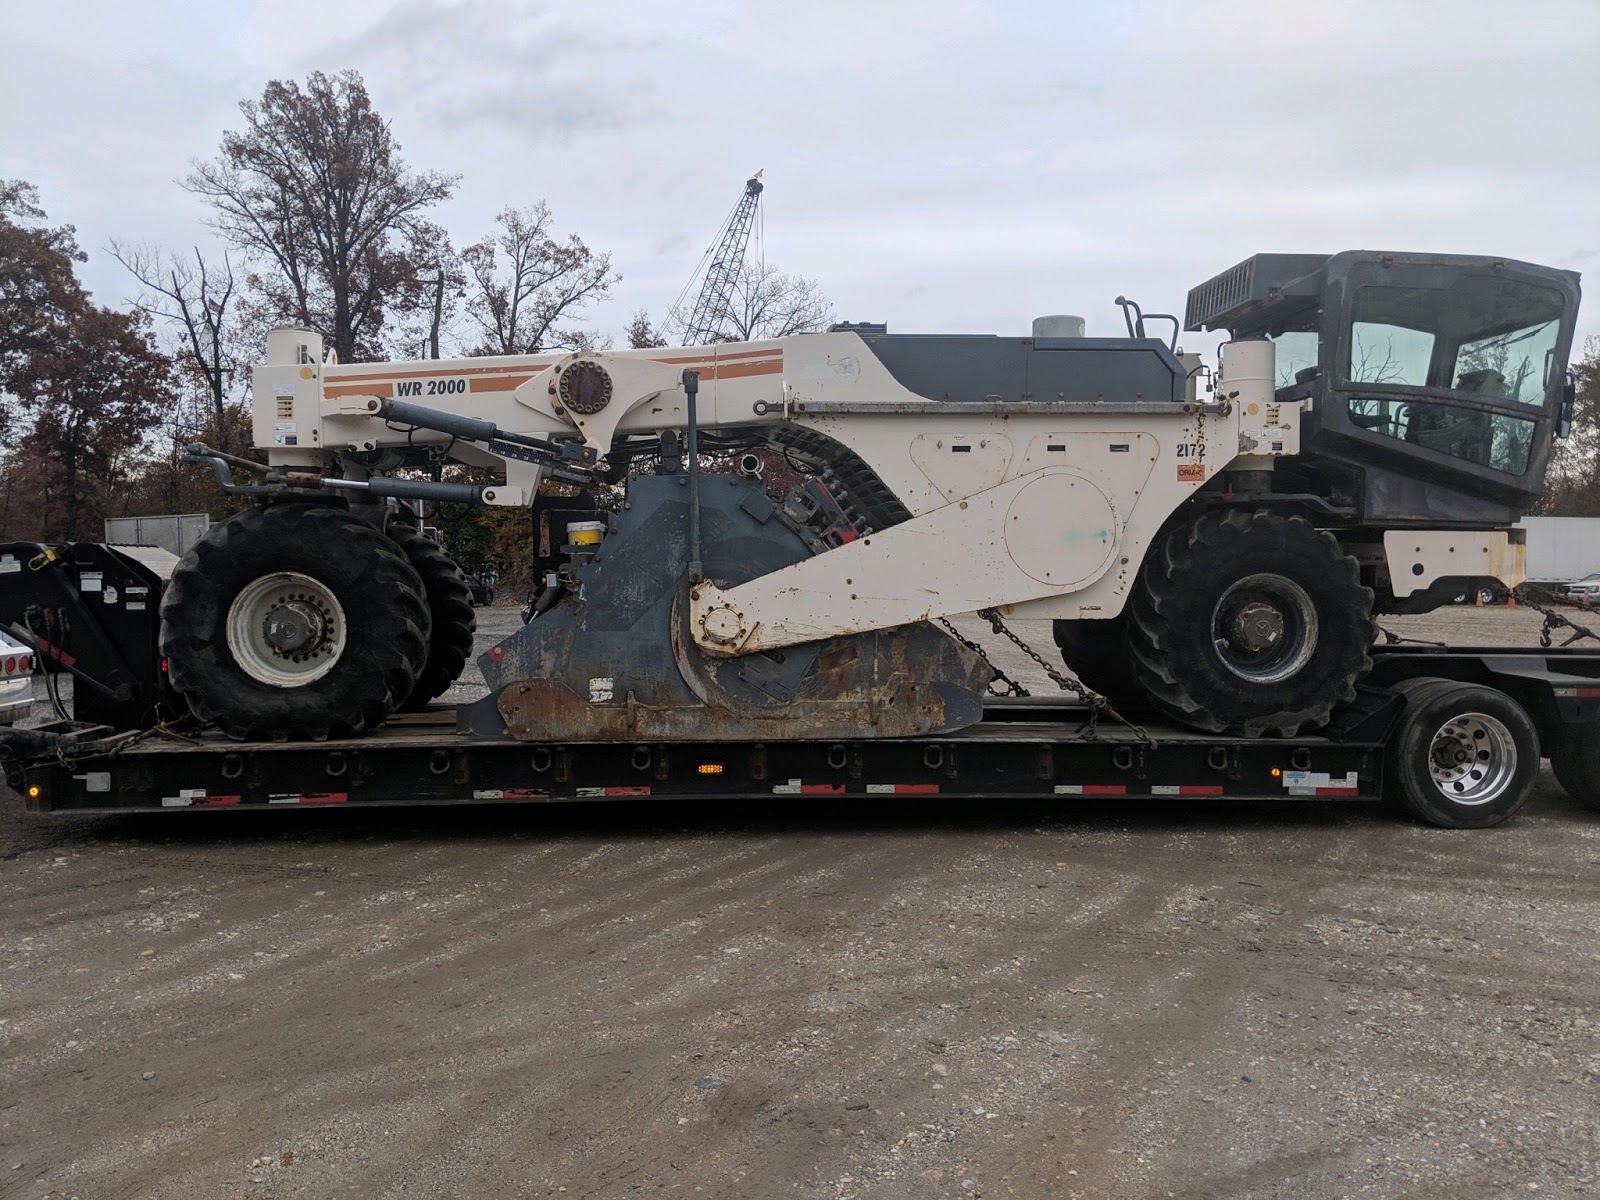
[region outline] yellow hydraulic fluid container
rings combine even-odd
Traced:
[[[570,522],[566,527],[569,546],[590,546],[599,544],[603,538],[605,526],[603,522],[598,521]]]

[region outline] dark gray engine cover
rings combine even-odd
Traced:
[[[686,475],[632,479],[625,509],[615,516],[594,562],[578,568],[580,590],[479,658],[491,695],[458,711],[462,729],[535,741],[781,740],[916,736],[949,732],[979,722],[990,671],[980,658],[927,622],[732,659],[707,658],[694,644],[686,622],[689,549],[689,494]],[[780,518],[760,481],[716,475],[700,477],[702,560],[706,578],[725,588],[771,572],[808,556],[800,537]]]

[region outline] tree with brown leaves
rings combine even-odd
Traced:
[[[459,176],[411,170],[401,158],[389,124],[375,110],[359,72],[344,71],[332,76],[315,71],[303,87],[294,82],[270,81],[259,100],[240,103],[245,128],[225,134],[216,160],[196,163],[182,185],[213,207],[215,230],[257,268],[246,280],[252,303],[248,306],[258,326],[289,322],[321,331],[342,362],[378,358],[386,354],[385,327],[391,315],[431,303],[425,280],[433,278],[449,239],[424,214],[451,195]]]
[[[74,540],[100,537],[100,521],[123,493],[149,430],[172,401],[168,363],[151,344],[145,318],[94,305],[76,277],[76,264],[85,259],[70,226],[45,228],[35,189],[26,184],[0,182],[0,412],[11,438],[0,481],[0,524],[8,537],[35,540]]]

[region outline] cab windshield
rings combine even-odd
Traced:
[[[1509,408],[1543,406],[1549,395],[1564,308],[1563,296],[1553,289],[1493,276],[1463,276],[1446,288],[1363,286],[1354,293],[1344,382],[1358,393],[1349,399],[1349,420],[1361,428],[1511,475],[1527,472],[1535,427],[1533,419],[1492,412],[1438,397],[1403,398],[1407,389],[1428,389]]]
[[[1541,405],[1545,402],[1552,358],[1558,340],[1564,304],[1561,294],[1553,289],[1492,276],[1464,276],[1447,288],[1362,287],[1357,290],[1353,305],[1346,373],[1348,383],[1456,391],[1504,403]]]

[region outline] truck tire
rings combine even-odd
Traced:
[[[1593,811],[1600,812],[1600,728],[1586,726],[1565,729],[1556,735],[1549,749],[1549,756],[1555,776],[1568,795]]]
[[[1126,615],[1106,620],[1054,620],[1053,632],[1065,666],[1087,687],[1104,696],[1117,708],[1141,706],[1145,696],[1135,681],[1126,646]]]
[[[236,739],[284,738],[299,740],[355,735],[379,724],[412,690],[426,656],[430,623],[421,581],[401,550],[378,530],[341,509],[294,504],[254,509],[214,527],[177,565],[162,602],[160,650],[167,660],[170,681],[196,715]]]
[[[1208,513],[1170,531],[1148,552],[1129,603],[1128,648],[1136,680],[1156,707],[1173,719],[1203,731],[1254,736],[1267,732],[1286,736],[1325,725],[1336,705],[1355,699],[1355,684],[1371,669],[1369,650],[1375,635],[1371,590],[1361,585],[1356,560],[1344,554],[1335,539],[1300,517],[1234,510]]]
[[[1538,739],[1532,720],[1517,702],[1495,689],[1454,680],[1429,678],[1410,681],[1400,689],[1405,705],[1386,752],[1386,796],[1393,804],[1424,822],[1446,828],[1485,828],[1503,822],[1523,805],[1536,779],[1540,761]]]
[[[420,577],[431,620],[427,657],[413,689],[401,706],[408,711],[421,708],[448,689],[460,675],[472,652],[476,625],[471,592],[457,564],[443,549],[411,527],[396,523],[389,527],[388,534],[404,552],[410,564]]]

